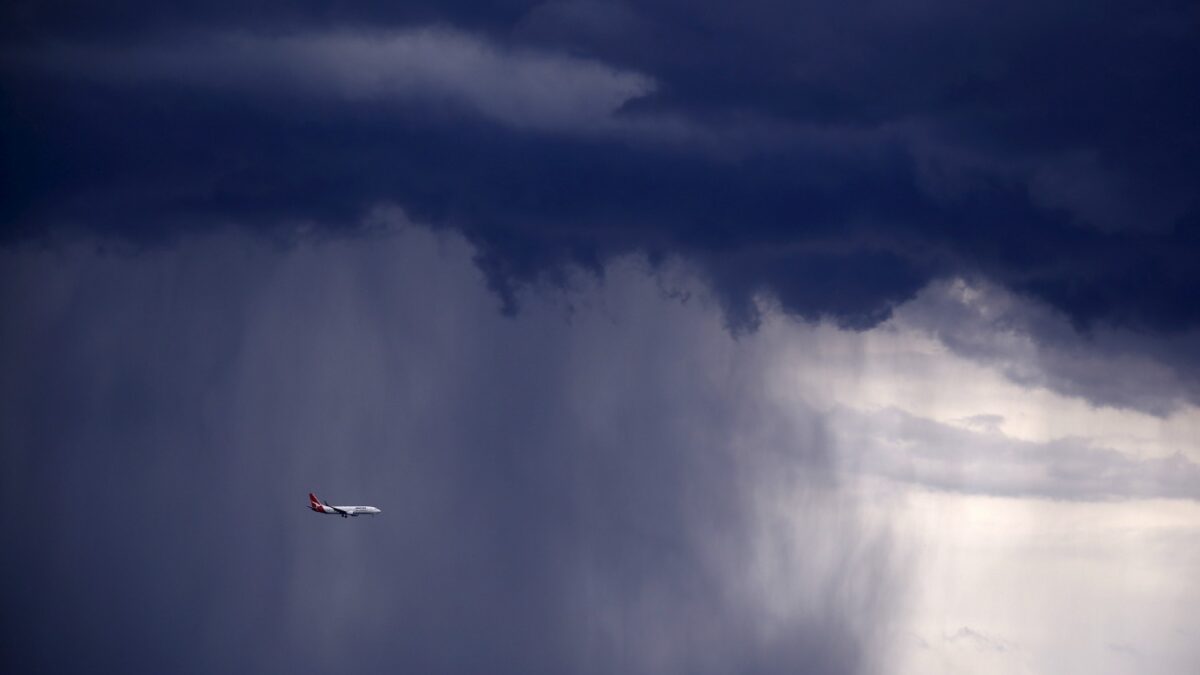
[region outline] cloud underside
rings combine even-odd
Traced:
[[[784,312],[861,329],[876,325],[933,279],[978,277],[1058,310],[1080,329],[1111,324],[1159,334],[1200,325],[1199,280],[1190,254],[1200,243],[1200,223],[1193,188],[1200,174],[1190,83],[1197,80],[1193,14],[1170,3],[1143,4],[1099,19],[1017,2],[984,21],[938,1],[917,10],[887,2],[853,14],[835,3],[749,11],[711,4],[683,21],[670,6],[563,3],[474,14],[458,4],[410,10],[420,21],[366,6],[335,30],[291,18],[286,31],[214,12],[192,31],[148,30],[140,40],[117,39],[48,12],[4,53],[6,228],[10,240],[75,226],[138,241],[165,241],[186,230],[231,224],[274,234],[298,229],[352,234],[365,213],[382,203],[398,204],[420,222],[461,230],[479,249],[480,265],[507,309],[514,310],[520,286],[557,277],[571,264],[598,270],[615,256],[637,250],[655,260],[680,255],[703,271],[735,328],[753,327],[761,316],[755,298],[769,295]],[[360,28],[376,12],[392,27]],[[149,27],[175,25],[164,17],[148,15]]]
[[[1066,316],[1043,303],[1020,297],[993,284],[947,278],[930,284],[896,313],[896,325],[928,334],[953,353],[1002,373],[1008,380],[1030,389],[1042,389],[1110,408],[1135,410],[1163,417],[1200,401],[1200,332],[1194,329],[1159,335],[1126,327],[1096,326],[1082,336]]]
[[[950,113],[887,116],[871,121],[779,114],[764,102],[733,114],[682,101],[667,79],[541,44],[528,45],[440,27],[399,30],[264,33],[229,31],[119,46],[64,42],[10,51],[5,61],[14,101],[14,198],[8,212],[15,237],[91,229],[134,242],[168,242],[186,232],[233,225],[272,236],[308,233],[359,236],[397,212],[401,218],[460,231],[476,246],[478,264],[507,314],[516,313],[523,288],[541,283],[561,284],[579,266],[601,275],[609,260],[633,252],[652,261],[683,260],[708,281],[735,333],[751,329],[771,310],[860,330],[877,326],[906,302],[909,322],[933,333],[956,353],[1001,368],[1011,380],[1104,404],[1164,415],[1200,398],[1195,265],[1190,260],[1200,229],[1184,192],[1152,198],[1133,168],[1114,167],[1097,148],[1006,150],[982,147]]]

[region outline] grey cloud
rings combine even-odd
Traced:
[[[711,158],[735,159],[785,148],[817,157],[872,156],[900,137],[892,128],[786,122],[746,112],[706,119],[659,108],[631,111],[628,106],[655,94],[660,85],[651,75],[618,67],[551,48],[508,47],[465,32],[435,26],[397,31],[328,30],[282,35],[231,32],[194,36],[174,42],[150,42],[125,46],[60,43],[6,54],[3,60],[13,70],[45,70],[70,79],[96,81],[117,86],[174,85],[205,88],[248,97],[299,95],[348,103],[390,101],[430,105],[427,115],[450,117],[464,109],[515,129],[559,133],[615,135],[632,140],[657,142]],[[559,7],[546,6],[546,16],[557,19],[599,8],[569,4]],[[617,12],[614,22],[630,18]]]
[[[1076,152],[1064,156],[1047,159],[1034,169],[1029,180],[1029,192],[1034,201],[1046,207],[1063,209],[1071,213],[1079,224],[1109,232],[1136,230],[1167,233],[1190,208],[1193,197],[1185,192],[1167,190],[1154,185],[1140,185],[1132,177],[1104,165],[1095,152]]]
[[[963,143],[949,134],[934,119],[916,119],[885,125],[913,156],[916,182],[925,194],[944,205],[960,203],[991,185],[1002,184],[1020,185],[1033,204],[1049,212],[1062,212],[1076,227],[1089,228],[1108,234],[1126,233],[1168,235],[1195,205],[1191,191],[1145,179],[1090,148],[1051,152],[1023,152],[1010,148],[978,148]]]
[[[1120,655],[1131,658],[1140,659],[1143,657],[1142,651],[1135,647],[1126,643],[1112,642],[1107,642],[1106,645],[1110,650]]]
[[[953,644],[968,644],[979,650],[998,652],[1008,652],[1013,648],[1004,640],[981,633],[966,626],[962,626],[958,631],[945,637],[946,642]]]
[[[1004,416],[993,414],[979,414],[967,417],[960,420],[963,424],[981,431],[988,432],[1000,432],[1005,421]]]
[[[276,248],[242,235],[208,235],[167,250],[101,253],[78,243],[63,251],[18,246],[3,250],[0,408],[5,467],[0,476],[3,536],[23,549],[1,562],[4,658],[23,672],[282,672],[377,671],[531,673],[855,673],[875,670],[899,584],[886,534],[868,528],[834,478],[829,431],[817,413],[773,406],[759,386],[770,360],[751,341],[730,339],[714,306],[664,297],[637,267],[610,268],[603,288],[580,288],[570,315],[557,300],[532,294],[518,320],[500,317],[462,239],[410,228],[402,234]],[[322,518],[303,509],[308,493],[375,504],[386,513],[373,521]]]
[[[526,49],[505,48],[469,34],[439,27],[389,32],[324,31],[287,35],[227,33],[166,43],[152,43],[125,47],[62,45],[15,56],[16,60],[51,69],[62,74],[129,84],[166,83],[240,90],[249,95],[283,91],[353,100],[447,101],[509,126],[556,131],[597,131],[613,124],[613,114],[627,102],[654,91],[655,80],[637,72],[619,70],[593,60]]]
[[[1067,317],[1041,303],[977,280],[952,279],[929,284],[914,300],[904,305],[895,315],[896,324],[931,333],[956,354],[996,368],[1013,382],[1031,387],[1043,387],[1062,394],[1083,398],[1097,405],[1134,409],[1156,415],[1166,415],[1187,403],[1200,404],[1200,362],[1196,358],[1200,333],[1195,330],[1165,335],[1153,335],[1118,326],[1099,326],[1082,335]]]
[[[1136,498],[1165,498],[1200,499],[1200,467],[1180,453],[1161,458],[1135,458],[1105,447],[1098,447],[1084,439],[1068,438],[1045,442],[1021,441],[994,431],[982,432],[957,428],[891,408],[872,413],[843,408],[833,414],[839,449],[856,469],[935,489],[1004,496],[1033,496],[1059,499],[1096,500]]]
[[[17,56],[60,71],[55,77],[25,61],[3,67],[9,197],[0,219],[6,240],[34,239],[63,226],[143,241],[229,224],[269,233],[296,218],[344,232],[375,202],[401,202],[423,222],[456,229],[478,246],[494,287],[508,304],[512,289],[575,263],[596,268],[625,253],[689,259],[724,299],[732,325],[754,326],[754,297],[774,296],[783,311],[808,319],[828,317],[859,329],[874,326],[931,280],[953,275],[978,276],[1051,305],[1081,326],[1132,326],[1161,335],[1200,326],[1192,251],[1197,243],[1195,113],[1189,85],[1196,79],[1195,13],[1171,2],[1112,7],[1093,13],[1038,2],[1002,3],[983,12],[940,0],[915,7],[909,2],[734,5],[727,3],[400,3],[264,7],[250,13],[235,5],[117,7],[18,5],[7,17]],[[416,24],[463,27],[408,30]]]

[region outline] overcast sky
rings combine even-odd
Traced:
[[[1195,673],[1200,654],[1200,326],[1200,97],[1200,11],[1187,2],[1113,3],[707,3],[573,1],[541,3],[126,3],[117,7],[13,1],[0,10],[0,445],[0,528],[4,536],[0,658],[12,673],[345,672],[679,674]],[[381,516],[342,520],[305,511],[309,491],[333,503],[378,505]]]

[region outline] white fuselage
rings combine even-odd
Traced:
[[[373,515],[381,513],[380,509],[370,506],[341,506],[327,505],[321,504],[320,509],[323,513],[347,516],[368,515]]]
[[[310,493],[310,509],[317,512],[345,517],[364,515],[375,515],[381,513],[381,509],[371,506],[330,505],[319,500],[314,495]]]

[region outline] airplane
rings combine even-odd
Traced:
[[[368,515],[375,515],[381,513],[381,510],[372,506],[336,506],[320,501],[312,492],[309,495],[311,510],[321,513],[330,514],[340,514],[343,518],[351,516]]]

